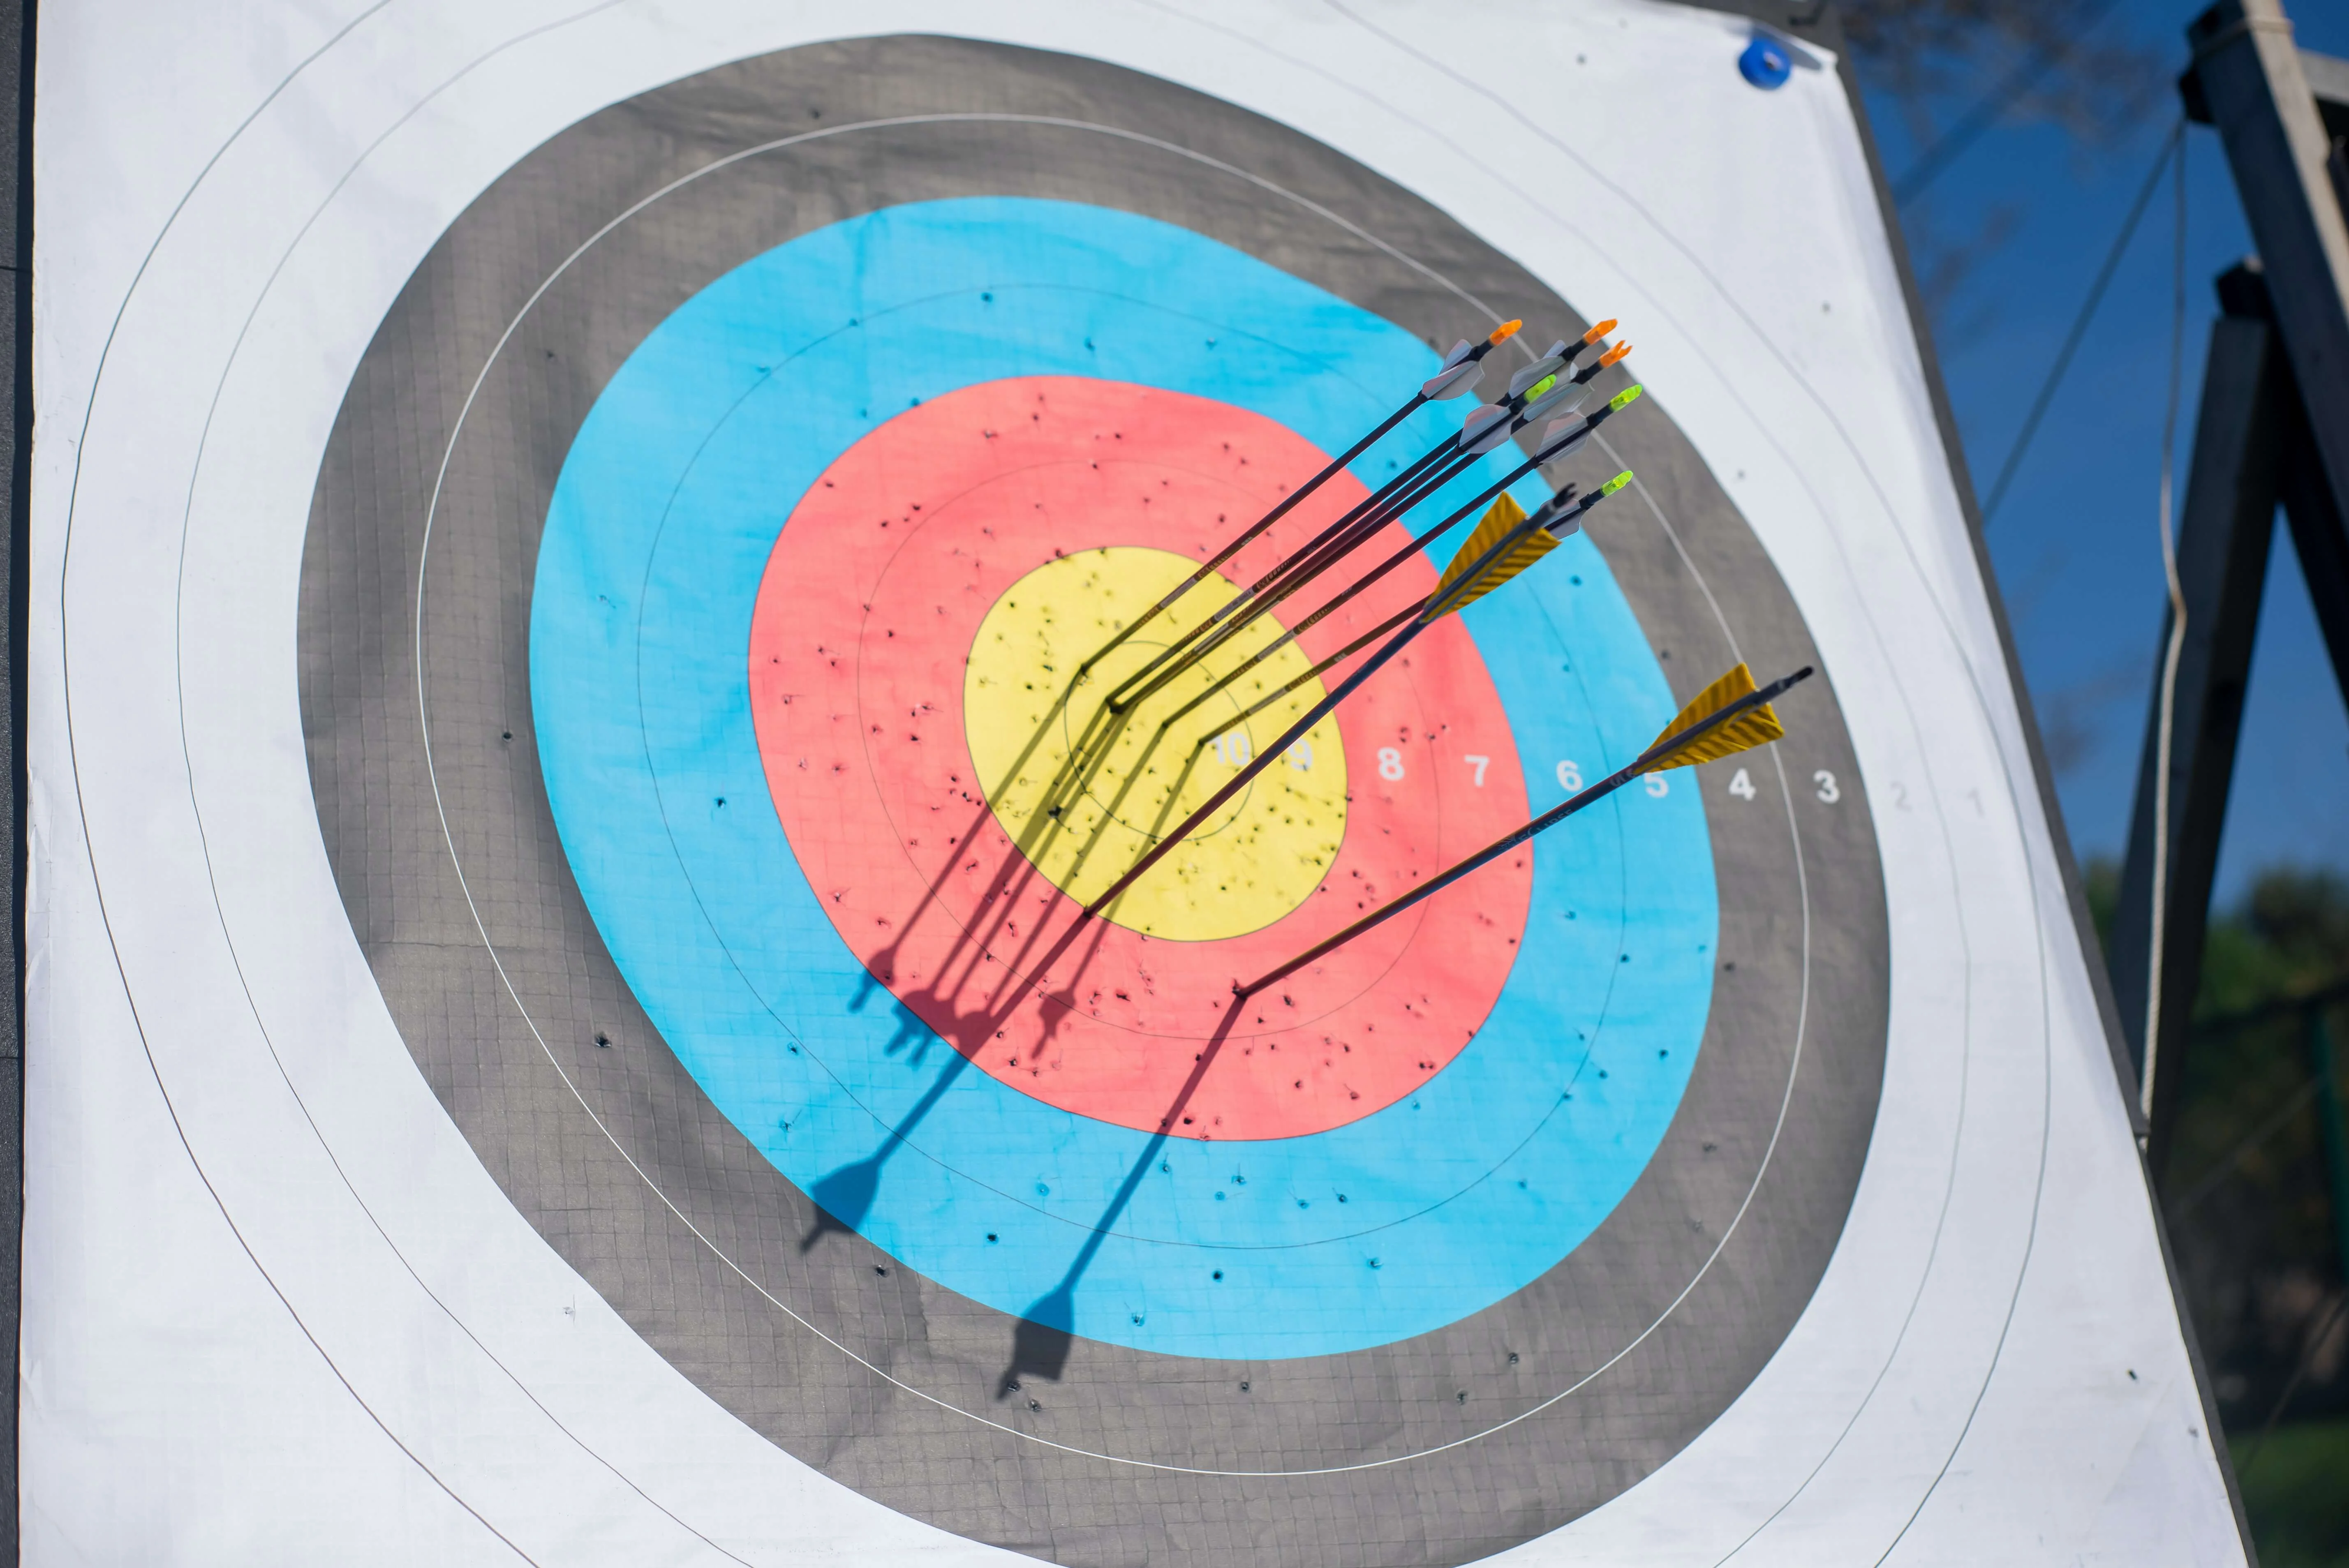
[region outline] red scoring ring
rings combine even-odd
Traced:
[[[1280,425],[1233,405],[1128,383],[1024,377],[968,387],[902,413],[844,452],[800,501],[779,537],[761,585],[748,652],[754,720],[772,800],[803,872],[844,943],[917,1016],[993,1078],[1064,1110],[1154,1131],[1178,1100],[1237,980],[1266,971],[1526,818],[1526,803],[1510,727],[1474,644],[1455,617],[1441,623],[1340,709],[1350,793],[1345,841],[1319,888],[1287,916],[1247,935],[1200,944],[1152,939],[1102,920],[1062,944],[1078,907],[1025,861],[985,806],[963,729],[966,655],[984,615],[1006,589],[1055,554],[1131,544],[1206,557],[1328,457]],[[1198,1138],[1272,1139],[1321,1132],[1386,1107],[1427,1080],[1473,1037],[1507,979],[1530,899],[1530,860],[1521,852],[1445,892],[1257,999],[1168,1131]],[[1418,558],[1303,637],[1302,650],[1317,662],[1433,586],[1433,569]],[[1351,475],[1340,475],[1230,563],[1235,581],[1251,581],[1365,495]],[[1407,538],[1391,525],[1361,558],[1379,560]],[[1402,779],[1382,777],[1380,748],[1400,752]]]

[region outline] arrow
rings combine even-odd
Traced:
[[[1460,433],[1439,443],[1404,469],[1126,678],[1106,699],[1107,707],[1119,712],[1143,700],[1340,560],[1386,522],[1404,513],[1465,471],[1475,458],[1497,447],[1521,428],[1546,417],[1568,411],[1586,398],[1590,378],[1630,352],[1628,344],[1602,349],[1601,356],[1562,385],[1557,377],[1617,323],[1611,318],[1588,330],[1574,346],[1559,342],[1528,371],[1546,365],[1556,368],[1529,380],[1526,370],[1513,377],[1507,397],[1471,412]],[[1153,680],[1163,665],[1180,656],[1181,665]],[[1228,550],[1192,580],[1230,556]],[[1453,372],[1447,370],[1427,384],[1431,388]],[[1152,681],[1146,690],[1134,694],[1135,685]],[[1206,645],[1184,656],[1201,637]]]
[[[1391,573],[1527,470],[1524,469],[1487,490],[1425,533],[1411,540],[1358,580],[1211,686],[1174,717],[1181,717],[1302,635],[1325,618]],[[1501,585],[1578,529],[1585,506],[1571,504],[1571,485],[1537,513],[1536,531],[1526,535],[1520,549],[1531,552],[1495,580],[1477,588],[1462,605]],[[1643,388],[1635,383],[1589,417],[1553,422],[1544,433],[1533,464],[1538,466],[1561,460],[1578,450],[1597,427],[1641,395]],[[1512,527],[1526,516],[1504,492],[1479,525],[1480,529]],[[1147,688],[1133,700],[1141,701],[1214,651],[1211,644]],[[1297,590],[1293,586],[1269,601],[1258,614],[1266,613]],[[1464,548],[1454,564],[1472,557]]]
[[[1343,518],[1320,537],[1318,555],[1310,545],[1290,559],[1302,562],[1278,584],[1268,587],[1282,567],[1217,612],[1223,617],[1246,604],[1248,613],[1227,623],[1132,696],[1123,694],[1151,672],[1148,665],[1110,696],[1109,706],[1122,709],[1143,702],[1371,539],[1381,528],[1469,469],[1476,457],[1503,444],[1512,435],[1557,409],[1563,398],[1580,403],[1587,388],[1578,381],[1557,384],[1553,376],[1512,397],[1507,403],[1485,406],[1475,412],[1450,449],[1439,448],[1432,457],[1449,449],[1464,453],[1438,475],[1421,483],[1413,494],[1379,512],[1352,521]],[[1530,469],[1524,469],[1484,491],[1433,530],[1413,541],[1265,650],[1268,655],[1389,573],[1422,548]],[[1553,421],[1544,432],[1533,467],[1570,456],[1595,428],[1642,393],[1636,383],[1586,419]],[[1620,359],[1630,347],[1624,344],[1593,364],[1588,373]],[[1211,691],[1221,689],[1257,660],[1253,659],[1217,682]],[[1181,649],[1180,642],[1159,657],[1163,661]],[[1513,413],[1510,406],[1533,398]]]
[[[1464,339],[1450,352],[1438,374],[1394,412],[1234,540],[1078,666],[1081,675],[1156,617],[1233,557],[1426,402],[1454,397],[1473,388],[1482,380],[1484,356],[1519,330],[1523,322],[1515,319],[1495,328],[1484,341],[1474,345]]]
[[[1301,636],[1383,575],[1385,568],[1401,562],[1392,560],[1332,598],[1281,636],[1269,643],[1164,721],[1161,729],[1168,728]],[[1423,602],[1414,602],[1386,622],[1295,678],[1236,717],[1233,724],[1240,723],[1370,642],[1395,629],[1423,608]],[[1527,516],[1514,499],[1504,493],[1486,513],[1454,564],[1464,560],[1491,529],[1512,527]],[[1549,535],[1527,536],[1519,550],[1539,548],[1536,557],[1555,543]],[[1544,507],[1544,516],[1550,515],[1575,489],[1570,485]],[[1442,526],[1414,542],[1406,555],[1418,551],[1444,530]],[[1567,532],[1579,531],[1579,511]],[[1204,747],[1212,735],[1198,742]],[[1479,589],[1475,597],[1490,590]]]
[[[1322,698],[1272,745],[1258,753],[1178,827],[1138,859],[1114,883],[1085,907],[1083,916],[1092,918],[1187,837],[1276,758],[1285,752],[1430,625],[1458,606],[1455,602],[1487,567],[1514,549],[1536,525],[1527,517],[1507,531],[1469,567],[1464,578],[1430,594],[1418,614],[1347,679]],[[1631,476],[1626,471],[1580,502],[1578,516],[1629,482]],[[1480,501],[1525,476],[1547,459],[1539,449],[1534,457],[1498,483]]]
[[[1807,665],[1757,691],[1747,665],[1741,662],[1684,707],[1651,746],[1630,764],[1361,919],[1288,962],[1243,985],[1235,983],[1234,992],[1243,999],[1286,977],[1414,905],[1644,774],[1713,760],[1780,738],[1785,732],[1770,704],[1815,672]]]

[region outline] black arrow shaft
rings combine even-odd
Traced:
[[[1450,608],[1492,562],[1504,558],[1534,528],[1530,518],[1510,530],[1454,582],[1431,594],[1417,617],[1293,725],[1272,745],[1254,757],[1184,821],[1135,861],[1112,885],[1085,907],[1085,917],[1092,918],[1176,847],[1276,758],[1279,757]],[[1495,492],[1531,470],[1535,465],[1529,461],[1494,487]]]
[[[1423,392],[1413,397],[1230,542],[1086,660],[1081,671],[1116,648],[1226,562],[1420,407],[1428,400]]]
[[[1121,707],[1134,707],[1144,701],[1286,602],[1389,522],[1406,512],[1473,465],[1473,456],[1423,477],[1409,493],[1392,498],[1389,504],[1355,521],[1343,536],[1328,541],[1318,552],[1296,563],[1286,577],[1276,583],[1269,577],[1225,609],[1225,613],[1245,606],[1245,614],[1230,616],[1129,697],[1111,699]]]
[[[1464,451],[1462,435],[1454,434],[1422,456],[1155,656],[1108,695],[1107,707],[1121,710],[1144,700],[1211,651],[1336,563],[1385,523],[1408,511],[1470,468],[1483,453]],[[1508,411],[1510,435],[1523,428],[1530,387],[1498,404]],[[1133,689],[1205,636],[1209,638],[1206,646],[1190,652],[1178,667],[1136,695]],[[1430,469],[1442,469],[1431,480]],[[1123,634],[1102,652],[1124,638]]]
[[[1807,667],[1757,692],[1750,693],[1682,730],[1662,738],[1630,764],[1434,876],[1421,885],[1381,906],[1295,958],[1236,990],[1244,997],[1284,978],[1428,898],[1611,793],[1650,769],[1655,760],[1770,702],[1813,672]]]
[[[1419,488],[1428,471],[1457,446],[1456,436],[1430,449],[1303,545],[1262,574],[1257,580],[1163,649],[1109,694],[1106,706],[1121,710],[1142,699],[1131,694],[1137,686],[1151,679],[1171,661],[1182,656],[1202,638],[1212,636],[1218,643],[1231,635],[1230,619],[1256,603],[1261,595],[1282,583],[1305,562],[1374,512],[1382,513],[1408,490],[1411,498],[1402,503],[1407,509],[1425,493]]]
[[[1242,723],[1292,692],[1307,681],[1320,675],[1377,639],[1392,632],[1422,610],[1423,603],[1413,603],[1389,619],[1290,680],[1274,692],[1236,716],[1233,724]],[[1194,706],[1213,695],[1212,691],[1195,699]]]

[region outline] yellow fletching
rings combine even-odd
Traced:
[[[1475,564],[1526,520],[1526,515],[1512,497],[1505,493],[1495,502],[1448,565],[1439,584],[1439,592],[1452,588]],[[1547,531],[1537,529],[1519,541],[1513,549],[1484,568],[1475,583],[1445,607],[1444,614],[1463,608],[1500,587],[1536,562],[1557,543]]]
[[[1655,771],[1715,760],[1783,738],[1785,731],[1770,705],[1764,704],[1661,756],[1649,766]],[[1742,662],[1699,694],[1651,744],[1655,745],[1697,723],[1757,689],[1748,667]]]

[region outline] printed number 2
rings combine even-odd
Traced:
[[[1817,787],[1816,797],[1821,802],[1833,804],[1839,800],[1840,794],[1834,774],[1824,769],[1815,772],[1814,779]]]
[[[1662,798],[1668,794],[1669,784],[1664,775],[1660,772],[1648,774],[1645,778],[1646,791],[1651,797]]]
[[[1464,757],[1464,760],[1474,769],[1473,783],[1475,787],[1482,787],[1490,760],[1490,757],[1471,755]]]
[[[1755,799],[1756,791],[1745,769],[1740,767],[1733,774],[1727,787],[1728,792],[1734,797],[1748,800]]]
[[[1382,748],[1378,750],[1378,770],[1381,779],[1391,781],[1400,780],[1405,776],[1402,752],[1396,748]]]

